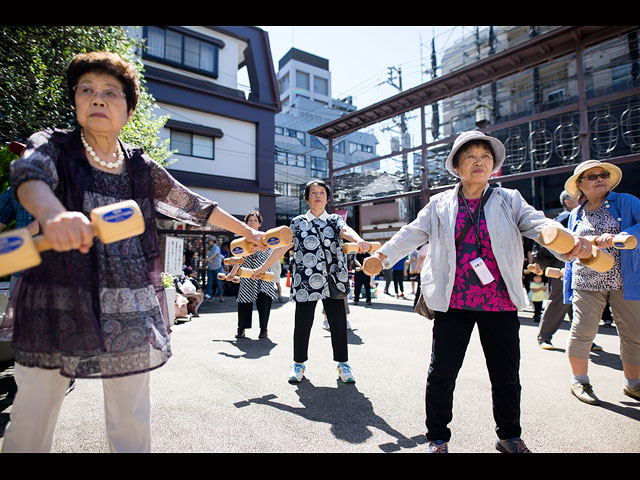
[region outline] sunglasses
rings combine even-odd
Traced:
[[[594,181],[598,179],[599,178],[603,179],[607,179],[610,178],[610,172],[603,172],[599,174],[592,174],[586,175],[580,178],[582,181],[582,179],[586,179],[590,181]]]

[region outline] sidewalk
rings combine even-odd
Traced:
[[[370,305],[350,303],[349,357],[358,383],[346,386],[337,381],[328,332],[322,329],[321,305],[317,306],[310,344],[307,379],[298,385],[289,385],[286,378],[291,361],[294,304],[274,302],[269,327],[269,339],[258,340],[257,313],[245,339],[235,339],[237,318],[235,298],[204,304],[199,318],[173,326],[172,337],[173,358],[151,375],[153,452],[250,452],[421,453],[425,452],[424,396],[431,341],[431,322],[412,312],[413,295],[400,300],[383,294]],[[580,402],[569,394],[569,369],[564,350],[569,325],[567,321],[553,339],[557,351],[542,351],[536,343],[537,325],[533,323],[531,311],[521,312],[522,436],[532,451],[542,453],[609,452],[640,453],[640,403],[622,394],[622,373],[616,329],[601,328],[596,340],[605,350],[591,355],[590,374],[594,388],[603,403],[597,408]],[[490,385],[476,329],[472,338],[456,387],[450,452],[495,453]],[[59,417],[54,448],[56,452],[106,452],[101,381],[78,379],[76,389],[66,397]],[[5,419],[11,408],[9,395],[0,405],[0,416]]]

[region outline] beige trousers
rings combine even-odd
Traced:
[[[598,330],[600,320],[608,298],[620,340],[620,357],[623,362],[635,365],[640,365],[640,301],[624,300],[622,290],[605,292],[580,290],[574,290],[573,305],[573,317],[570,334],[568,338],[567,349],[568,355],[582,359],[588,359],[591,346]]]
[[[55,429],[60,409],[69,385],[69,378],[60,375],[60,371],[26,367],[15,362],[14,375],[17,386],[17,392],[4,436],[3,453],[46,453],[52,451]],[[150,407],[149,372],[141,374],[103,380],[104,403],[107,439],[110,452],[150,452]],[[81,394],[76,386],[75,394]]]

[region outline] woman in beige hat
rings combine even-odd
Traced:
[[[589,160],[577,165],[573,175],[566,181],[565,189],[570,195],[583,197],[583,203],[570,214],[568,226],[574,233],[584,236],[597,235],[596,245],[614,257],[614,267],[607,272],[599,273],[577,262],[567,264],[564,277],[565,303],[572,303],[574,314],[567,349],[568,358],[572,369],[571,393],[583,402],[596,405],[600,403],[592,388],[587,372],[590,347],[597,332],[603,310],[608,300],[616,320],[620,341],[620,355],[623,363],[624,379],[623,393],[640,401],[640,249],[620,250],[613,248],[612,240],[614,236],[621,233],[640,237],[640,200],[633,195],[611,191],[620,183],[622,175],[621,169],[612,164],[595,160]]]
[[[453,392],[471,334],[477,323],[493,391],[493,408],[497,436],[496,447],[499,451],[517,453],[530,451],[520,438],[520,396],[519,363],[520,359],[518,310],[527,304],[522,288],[521,261],[524,257],[522,235],[535,240],[545,225],[563,227],[526,203],[517,190],[489,186],[489,177],[500,169],[505,157],[505,149],[501,141],[477,131],[468,131],[457,136],[446,162],[448,171],[461,179],[455,188],[433,196],[414,221],[404,227],[371,256],[382,260],[383,268],[388,268],[415,248],[428,242],[430,246],[421,270],[421,290],[424,301],[434,314],[432,354],[426,389],[426,417],[428,452],[446,452],[451,435],[448,425],[452,419]],[[571,255],[588,256],[591,250],[587,240],[577,237]]]

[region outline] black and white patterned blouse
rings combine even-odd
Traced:
[[[341,215],[334,214],[329,215],[325,212],[317,218],[309,211],[305,214],[295,217],[291,222],[290,226],[293,236],[294,251],[293,256],[292,286],[291,295],[293,300],[297,302],[316,301],[330,297],[328,281],[328,274],[332,275],[336,281],[337,288],[345,291],[349,288],[346,257],[342,250],[342,240],[339,236],[341,230],[348,227]]]
[[[620,252],[613,247],[601,249],[605,252],[613,256],[615,261],[613,268],[606,272],[598,272],[575,261],[573,265],[572,288],[577,290],[600,291],[605,291],[622,290],[623,286],[620,258]],[[615,235],[620,233],[620,225],[610,214],[604,205],[595,210],[591,211],[581,208],[578,218],[578,222],[575,231],[579,235],[583,236],[592,235],[600,235],[606,233],[610,233]]]
[[[240,281],[240,285],[237,297],[237,303],[253,303],[257,298],[258,293],[262,292],[266,294],[274,300],[277,298],[275,284],[271,281],[258,280],[242,277]],[[256,269],[263,265],[269,256],[271,250],[267,248],[266,252],[258,251],[246,257],[241,268]]]

